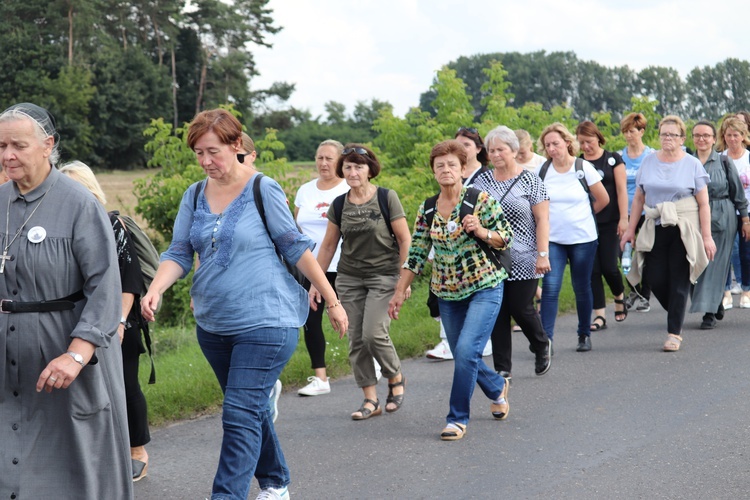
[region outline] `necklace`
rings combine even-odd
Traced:
[[[42,196],[39,202],[19,228],[11,240],[8,243],[9,233],[9,215],[10,211],[11,197],[9,197],[6,215],[6,229],[4,239],[5,244],[2,255],[0,255],[0,274],[3,274],[6,261],[12,259],[12,256],[8,256],[8,250],[20,234],[26,225],[42,203],[46,195],[49,191],[49,187]]]

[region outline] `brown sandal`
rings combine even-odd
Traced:
[[[457,423],[453,423],[452,425],[457,427],[446,426],[442,431],[440,436],[441,440],[446,441],[452,441],[459,440],[465,435],[467,426],[463,424]]]
[[[354,420],[363,420],[368,419],[372,416],[376,416],[382,414],[382,406],[381,408],[378,400],[374,401],[370,399],[365,398],[361,406],[358,410],[351,414],[351,418]],[[364,405],[369,404],[373,405],[374,409],[371,410]]]
[[[675,352],[679,350],[683,339],[681,336],[673,334],[668,334],[668,337],[666,341],[663,346],[663,352]]]
[[[401,386],[405,388],[406,378],[402,375],[401,381],[392,384],[388,384],[389,389],[389,393],[386,400],[386,412],[390,413],[395,412],[399,410],[403,402],[404,398],[404,393],[397,395],[392,394],[395,387]],[[394,404],[396,408],[389,409],[387,404]]]

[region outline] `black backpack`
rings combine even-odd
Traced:
[[[594,203],[595,199],[593,195],[591,194],[590,189],[585,179],[585,175],[583,173],[583,159],[579,157],[575,157],[575,169],[576,175],[585,192],[587,193],[589,199],[592,215],[596,218],[596,213],[594,210]],[[551,160],[547,160],[542,166],[538,175],[543,182],[552,161]],[[597,228],[597,235],[598,233],[598,226]],[[605,154],[607,153],[605,149]]]
[[[472,236],[487,256],[495,266],[497,270],[505,269],[509,277],[511,272],[512,263],[510,250],[507,246],[503,249],[496,249],[490,246],[486,241],[474,234]],[[468,187],[461,204],[459,215],[460,221],[467,215],[474,213],[478,198],[481,190],[472,187]],[[437,201],[439,194],[425,200],[424,205],[424,210],[427,227],[431,228],[436,208]]]
[[[388,197],[389,189],[378,186],[377,189],[377,194],[378,204],[382,215],[389,232],[396,242],[397,243],[391,224],[390,213],[388,206]],[[346,197],[348,193],[345,193],[335,198],[333,202],[334,216],[336,223],[340,229],[343,209]]]

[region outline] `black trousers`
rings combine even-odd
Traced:
[[[690,270],[686,255],[686,251],[681,239],[681,233],[677,226],[664,227],[656,225],[654,245],[651,251],[645,254],[644,275],[651,287],[652,292],[664,309],[668,311],[667,326],[667,331],[672,334],[681,335],[686,312],[688,299],[691,293]]]
[[[613,295],[617,296],[624,292],[624,286],[618,263],[620,252],[619,248],[620,240],[617,234],[617,222],[606,223],[598,224],[599,242],[594,259],[594,266],[592,272],[591,285],[593,297],[593,309],[602,309],[606,307],[605,291],[603,286],[602,277],[605,279]]]
[[[304,329],[304,336],[305,344],[311,359],[311,364],[313,369],[322,368],[326,368],[325,357],[326,341],[322,326],[323,315],[326,308],[324,299],[318,306],[317,312],[310,308],[309,313]],[[326,277],[335,291],[336,272],[326,272]],[[310,283],[306,279],[306,287],[309,291]]]
[[[496,371],[511,371],[512,364],[511,359],[512,350],[511,327],[511,316],[522,330],[534,352],[544,349],[547,344],[548,338],[542,326],[540,316],[534,308],[533,302],[538,284],[538,279],[505,281],[504,286],[503,300],[491,336],[494,367]]]
[[[131,447],[143,446],[150,442],[146,399],[141,389],[138,376],[140,354],[146,352],[142,340],[141,333],[136,323],[132,320],[131,327],[125,330],[122,345],[123,369],[129,434]]]

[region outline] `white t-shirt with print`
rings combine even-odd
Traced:
[[[589,197],[577,177],[573,161],[568,171],[561,174],[552,165],[548,168],[544,181],[545,187],[550,200],[549,213],[550,229],[549,240],[555,243],[567,245],[591,242],[598,238],[595,219],[592,213]],[[592,164],[584,160],[582,172],[586,181],[589,186],[603,180]],[[535,169],[538,176],[541,167]]]
[[[738,159],[734,159],[728,156],[733,162],[739,174],[746,196],[750,200],[750,152],[746,149],[745,149],[742,156]],[[727,154],[726,150],[721,154]]]
[[[304,234],[310,237],[316,244],[313,254],[316,258],[327,229],[328,221],[327,215],[329,207],[335,198],[349,191],[349,186],[344,180],[335,187],[327,190],[320,190],[317,186],[317,178],[301,186],[298,191],[294,203],[298,209],[297,223]],[[341,240],[327,270],[336,273],[341,251]]]

